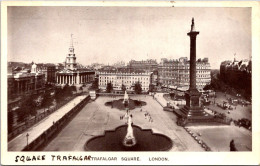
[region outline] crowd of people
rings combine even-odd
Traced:
[[[151,122],[152,124],[153,120],[151,116],[147,111],[144,115],[146,120],[148,117],[149,121],[150,122]],[[142,109],[141,110],[142,112]]]

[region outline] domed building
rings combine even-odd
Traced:
[[[65,60],[64,69],[63,69],[56,73],[56,83],[59,85],[79,85],[87,83],[94,81],[95,76],[95,72],[84,68],[79,68],[77,65],[76,60],[76,56],[74,50],[72,34],[71,37],[71,41],[68,54],[67,55]]]

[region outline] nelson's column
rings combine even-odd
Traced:
[[[206,113],[200,105],[200,97],[201,95],[199,91],[197,90],[196,85],[196,38],[199,33],[199,32],[195,30],[195,27],[194,20],[192,17],[191,31],[187,34],[190,38],[190,82],[189,89],[185,92],[186,106],[179,111],[178,113],[180,116],[182,125],[195,122],[195,123],[199,122],[203,122],[207,121],[213,117]]]

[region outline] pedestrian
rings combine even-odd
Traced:
[[[230,143],[230,151],[237,151],[236,147],[235,146],[234,140],[232,139]]]

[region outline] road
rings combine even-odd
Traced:
[[[225,110],[213,104],[210,105],[205,107],[212,109],[210,110],[212,110],[216,111],[220,113],[225,113],[227,117],[231,118],[235,120],[242,119],[242,118],[246,118],[250,120],[252,119],[252,105],[244,106],[238,104],[235,108],[237,109],[229,110]],[[227,98],[234,98],[234,96],[228,95],[225,97],[224,93],[220,92],[215,93],[217,94],[216,103],[223,104],[223,101],[227,101]],[[211,101],[214,101],[214,99],[211,99]],[[229,115],[228,112],[228,111],[230,111]]]
[[[230,149],[229,145],[231,140],[233,139],[235,143],[236,148],[240,151],[251,151],[252,149],[252,132],[242,127],[240,128],[236,126],[232,125],[230,126],[198,126],[188,127],[198,138],[202,140],[210,147],[212,151],[230,151]],[[199,132],[201,135],[200,137],[198,134]]]

